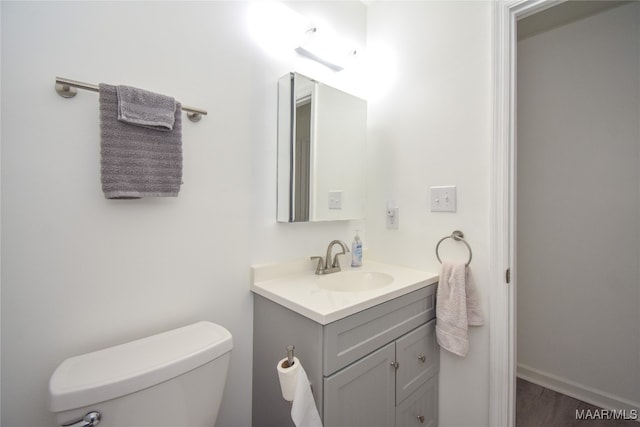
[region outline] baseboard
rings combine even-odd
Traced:
[[[597,389],[583,385],[552,374],[547,373],[522,364],[517,364],[517,377],[544,387],[561,393],[604,409],[613,410],[624,410],[628,411],[633,410],[640,412],[640,403],[631,401]]]

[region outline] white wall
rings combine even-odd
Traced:
[[[287,260],[323,253],[330,239],[350,240],[354,230],[360,227],[365,245],[377,258],[432,271],[439,269],[433,250],[437,241],[455,229],[463,229],[474,252],[473,268],[484,308],[488,316],[488,201],[490,126],[490,2],[374,2],[332,2],[288,2],[296,11],[328,20],[338,32],[363,44],[385,41],[393,52],[386,63],[395,61],[398,73],[391,92],[381,93],[370,103],[366,231],[363,223],[276,224],[276,79],[290,71],[297,71],[357,94],[364,79],[357,68],[336,74],[295,56],[272,56],[253,42],[246,26],[247,2],[74,3],[62,2],[24,3],[2,2],[2,386],[3,426],[49,426],[53,421],[46,408],[47,378],[63,358],[201,319],[216,321],[231,330],[235,341],[232,365],[218,426],[250,425],[251,299],[248,289],[249,264]],[[100,194],[97,95],[81,91],[73,101],[60,98],[52,89],[55,75],[84,81],[126,83],[173,95],[187,103],[210,110],[198,125],[184,121],[185,186],[176,200],[106,201]],[[463,359],[442,353],[440,382],[440,426],[488,425],[488,325],[472,330],[470,355]],[[429,185],[457,184],[458,213],[434,214],[426,207]],[[384,229],[386,200],[392,198],[400,208],[400,230]],[[443,245],[443,256],[466,258],[462,245]],[[378,90],[387,86],[387,82],[376,80]]]
[[[488,265],[490,112],[491,54],[490,36],[491,2],[430,2],[370,2],[368,9],[368,47],[386,45],[389,52],[387,62],[396,60],[397,76],[387,91],[369,101],[369,116],[366,242],[373,256],[401,264],[430,271],[439,271],[439,265],[434,252],[436,242],[456,229],[462,230],[473,250],[472,270],[475,276],[486,317],[488,317],[489,272]],[[488,426],[489,326],[472,328],[470,335],[470,352],[464,359],[441,350],[440,395],[440,426]],[[429,186],[457,184],[458,208],[457,213],[431,213],[428,206]],[[400,209],[398,230],[385,230],[385,212],[387,199],[394,199]],[[465,247],[450,240],[440,246],[443,259],[464,259],[468,256]]]
[[[518,45],[518,312],[518,363],[537,381],[551,381],[584,399],[608,403],[611,398],[618,409],[625,403],[640,407],[640,201],[640,3],[635,2],[522,39]]]
[[[2,35],[2,425],[9,427],[43,427],[55,424],[47,408],[47,382],[54,369],[65,358],[203,319],[217,322],[229,329],[234,337],[233,361],[217,426],[250,426],[252,314],[248,267],[253,263],[277,261],[322,253],[331,238],[349,239],[356,223],[278,225],[275,220],[276,109],[277,79],[292,69],[321,79],[325,71],[295,56],[270,57],[250,37],[247,25],[248,2],[5,2],[1,3]],[[131,201],[111,201],[103,199],[99,178],[98,94],[82,91],[72,100],[60,98],[53,89],[56,75],[93,83],[104,82],[128,84],[172,95],[190,105],[207,109],[210,114],[195,125],[184,118],[184,184],[178,199],[150,199]],[[302,12],[320,14],[341,31],[364,43],[366,31],[366,7],[360,2],[305,2],[294,6]],[[343,77],[325,76],[343,86],[351,76],[346,72]]]

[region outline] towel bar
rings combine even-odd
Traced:
[[[469,253],[469,258],[466,264],[468,267],[472,258],[472,250],[470,246],[464,238],[464,233],[456,229],[450,236],[446,236],[438,241],[435,251],[436,252],[436,256],[439,262],[442,263],[442,261],[439,256],[439,252],[438,252],[440,244],[446,239],[451,238],[456,241],[460,241],[466,245],[468,249]]]
[[[55,87],[56,91],[61,97],[68,98],[74,97],[77,93],[76,88],[95,92],[99,92],[99,86],[87,83],[85,83],[64,78],[56,77],[56,82]],[[207,111],[202,109],[183,105],[181,109],[186,112],[189,119],[194,122],[200,121],[202,115],[207,115]]]

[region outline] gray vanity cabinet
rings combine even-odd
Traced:
[[[435,337],[435,320],[431,320],[382,348],[328,377],[324,378],[324,427],[421,426],[435,426],[437,422],[437,375],[439,368],[439,352]]]
[[[275,366],[276,362],[285,355],[285,345],[295,345],[296,351],[311,383],[316,405],[326,427],[379,427],[437,426],[439,351],[435,337],[435,284],[425,287],[323,326],[259,295],[254,295],[253,427],[293,427],[290,417],[291,405],[282,399]]]

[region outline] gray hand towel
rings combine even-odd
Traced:
[[[175,122],[174,118],[176,107],[176,103],[175,98],[133,87],[121,85],[117,86],[118,108],[118,119],[131,124],[148,127],[156,130],[167,131],[172,130]]]
[[[101,142],[101,179],[103,191],[107,199],[138,198],[151,196],[166,197],[177,197],[182,180],[181,114],[181,105],[176,102],[173,130],[164,132],[119,121],[117,117],[118,103],[116,86],[99,84],[99,93]]]

